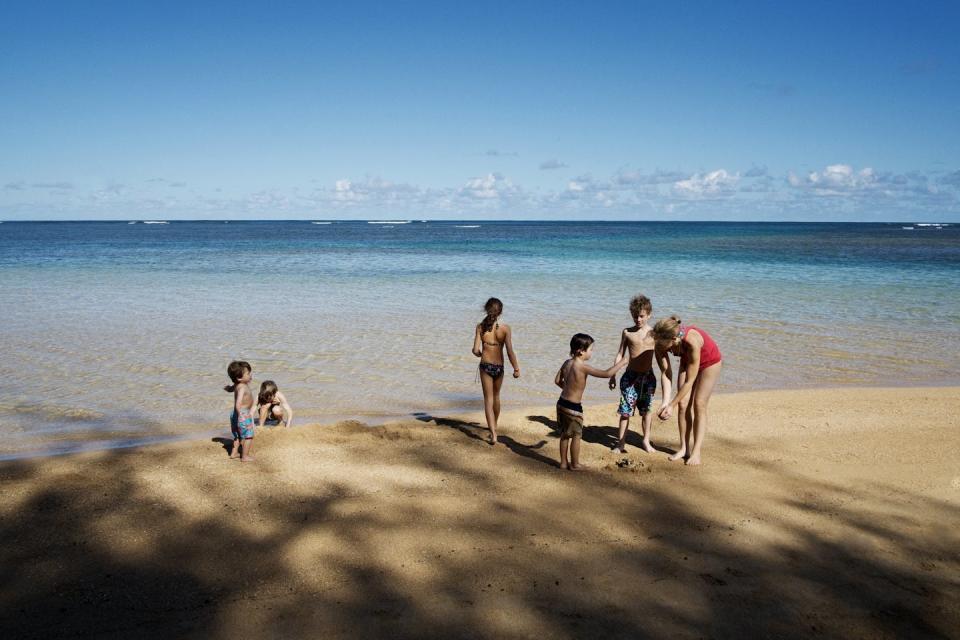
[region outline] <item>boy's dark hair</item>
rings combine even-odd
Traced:
[[[228,375],[232,382],[237,383],[243,375],[245,371],[252,371],[251,365],[245,361],[232,361],[228,366],[227,371]]]
[[[637,318],[641,310],[645,310],[648,314],[652,314],[652,304],[649,298],[641,294],[638,294],[631,299],[629,308],[630,308],[631,317]]]
[[[570,355],[575,356],[578,352],[585,351],[594,343],[594,339],[590,335],[583,333],[577,333],[570,339]]]

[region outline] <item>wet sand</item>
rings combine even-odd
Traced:
[[[502,415],[501,446],[489,447],[481,415],[419,415],[406,422],[375,427],[349,422],[261,432],[252,465],[228,460],[223,439],[0,463],[0,635],[7,638],[66,637],[580,638],[707,637],[958,637],[960,631],[960,388],[781,391],[720,395],[713,400],[712,424],[700,469],[666,461],[677,440],[675,422],[655,424],[654,439],[664,452],[644,454],[634,431],[626,456],[609,451],[617,430],[613,404],[592,404],[588,393],[583,461],[593,469],[580,474],[559,471],[552,406]]]

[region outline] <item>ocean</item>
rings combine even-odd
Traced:
[[[504,407],[548,406],[556,399],[553,376],[567,355],[570,335],[583,331],[595,337],[594,364],[607,367],[615,356],[621,329],[631,324],[627,303],[636,292],[652,298],[655,319],[673,314],[708,331],[719,344],[725,363],[719,392],[785,388],[948,385],[960,382],[960,227],[954,225],[809,223],[411,221],[406,223],[303,221],[137,223],[131,222],[6,222],[0,225],[0,306],[3,310],[0,338],[0,459],[226,433],[232,396],[223,391],[228,361],[241,358],[253,364],[254,390],[262,380],[274,379],[293,405],[298,424],[352,419],[376,423],[417,413],[440,415],[482,408],[471,339],[487,297],[504,300],[504,321],[512,325],[523,376],[505,381]],[[614,403],[618,395],[599,380],[589,384],[584,403]]]

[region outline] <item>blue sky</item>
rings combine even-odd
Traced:
[[[958,3],[641,3],[420,3],[355,1],[347,3],[284,3],[6,2],[0,28],[0,219],[486,218],[515,219],[960,220],[960,45],[954,31],[960,20]]]

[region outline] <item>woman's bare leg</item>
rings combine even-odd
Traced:
[[[499,426],[499,418],[501,411],[500,393],[505,377],[506,376],[501,376],[492,382],[494,382],[493,388],[494,392],[494,404],[495,424]]]
[[[677,415],[680,445],[678,450],[668,458],[671,461],[675,461],[686,457],[687,453],[687,441],[689,428],[687,412],[689,399],[688,398],[677,405]],[[686,378],[686,372],[682,370],[678,376],[677,385],[677,389],[681,388]]]
[[[693,441],[689,457],[685,463],[689,465],[699,465],[701,461],[701,449],[707,428],[708,418],[708,404],[716,383],[719,379],[722,363],[718,363],[699,372],[696,386],[692,392],[695,417],[693,424]]]
[[[494,407],[499,405],[499,399],[495,387],[495,380],[485,372],[481,371],[480,376],[483,391],[485,416],[490,434],[489,440],[490,444],[496,444],[497,440],[497,426],[498,412]]]

